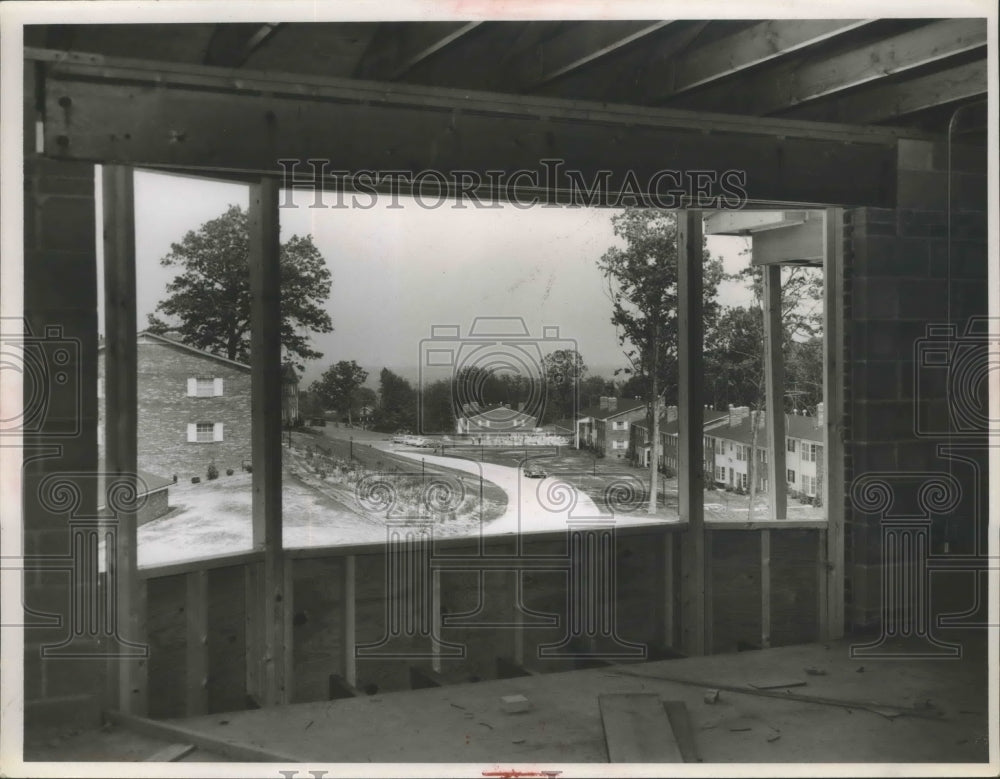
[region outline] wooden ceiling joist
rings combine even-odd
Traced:
[[[786,117],[826,121],[840,121],[845,117],[864,123],[884,122],[942,105],[986,95],[988,87],[986,60],[979,59],[968,63],[897,83],[877,84],[871,88],[827,101],[821,101],[782,113]]]
[[[790,62],[747,75],[737,91],[724,82],[669,100],[668,105],[696,110],[729,102],[734,112],[760,116],[777,113],[805,103],[878,81],[885,77],[922,67],[985,46],[987,38],[986,19],[961,18],[933,22],[899,34],[881,39],[870,45],[815,59]]]
[[[576,25],[561,34],[539,44],[523,58],[515,75],[516,83],[512,86],[519,91],[529,91],[622,48],[669,25],[671,21],[610,21],[601,23],[585,22]]]
[[[889,207],[895,196],[896,141],[904,131],[625,106],[395,84],[178,65],[90,58],[26,49],[27,56],[45,61],[45,147],[48,154],[67,158],[189,168],[277,172],[279,159],[330,159],[333,169],[349,166],[351,170],[472,171],[488,181],[488,170],[540,171],[543,160],[562,159],[563,170],[577,170],[587,183],[607,170],[613,177],[605,187],[612,192],[630,176],[629,188],[642,191],[660,171],[733,171],[743,179],[748,200],[761,203],[848,203]],[[562,202],[558,187],[542,184],[543,196]],[[673,179],[656,179],[656,185],[669,189]]]
[[[261,25],[251,24],[219,24],[215,26],[207,48],[204,61],[206,65],[222,67],[240,67],[258,47],[273,35],[280,25],[275,22]]]
[[[355,77],[364,79],[390,81],[398,79],[416,65],[453,43],[479,26],[481,22],[433,22],[420,25],[387,23],[380,27],[368,49],[362,57],[355,71]]]
[[[650,102],[687,91],[753,67],[772,61],[808,47],[870,24],[872,20],[852,20],[848,19],[828,20],[805,19],[801,20],[769,20],[732,34],[722,39],[697,47],[664,64],[662,78],[652,78],[649,83],[663,83],[664,92],[647,95]]]

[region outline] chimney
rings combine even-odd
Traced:
[[[746,418],[749,414],[749,406],[734,407],[731,403],[729,406],[729,426],[734,427],[738,425],[742,419]]]
[[[819,402],[816,407],[816,428],[823,428],[825,421],[824,402]]]
[[[609,406],[610,398],[606,396],[600,396],[599,406],[601,410],[608,410]]]
[[[612,412],[617,411],[617,406],[618,398],[616,397],[608,397],[608,410]]]
[[[666,407],[666,421],[669,423],[677,420],[678,416],[678,407],[674,405]]]

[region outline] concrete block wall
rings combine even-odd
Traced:
[[[81,635],[72,645],[73,653],[84,657],[46,656],[70,638],[74,617],[70,607],[75,593],[87,598],[96,593],[96,574],[72,569],[70,521],[96,515],[98,500],[96,428],[97,279],[95,248],[94,167],[88,164],[58,162],[28,156],[25,161],[25,196],[24,323],[30,330],[32,340],[26,351],[39,361],[27,364],[24,376],[23,552],[25,556],[24,589],[25,622],[24,647],[25,743],[29,744],[49,729],[97,725],[105,664],[97,636]],[[41,556],[65,557],[68,570],[42,570],[32,559]]]
[[[953,475],[961,486],[962,499],[956,508],[932,513],[932,554],[973,552],[977,541],[985,540],[986,452],[983,436],[955,415],[956,393],[947,368],[922,366],[918,356],[932,326],[954,326],[960,341],[973,318],[987,314],[987,240],[985,150],[958,146],[952,154],[950,214],[948,206],[949,175],[945,145],[905,140],[900,147],[898,209],[849,209],[844,219],[845,377],[846,616],[848,631],[878,630],[882,606],[881,575],[884,567],[881,519],[886,512],[867,513],[851,501],[851,484],[866,474],[883,474],[893,493],[892,516],[927,514],[918,490],[924,474],[940,472]],[[936,577],[933,597],[943,605],[949,596]],[[959,460],[940,447],[962,445]],[[984,520],[976,526],[976,512]]]

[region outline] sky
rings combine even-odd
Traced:
[[[325,357],[306,366],[302,382],[307,385],[329,365],[340,360],[355,360],[368,370],[373,387],[382,366],[415,380],[422,340],[430,336],[432,325],[458,325],[463,336],[477,317],[522,317],[530,335],[542,334],[542,328],[558,327],[560,342],[577,348],[592,373],[611,377],[615,369],[628,365],[610,320],[611,306],[596,260],[611,246],[620,244],[610,225],[614,210],[590,208],[454,208],[449,204],[437,209],[424,208],[401,196],[394,210],[388,197],[380,198],[373,209],[311,208],[312,194],[299,191],[290,200],[299,207],[280,209],[282,242],[294,234],[310,234],[332,273],[331,293],[326,306],[335,327],[331,334],[313,334],[312,343]],[[247,208],[248,186],[137,170],[135,180],[138,324],[142,330],[178,269],[161,267],[160,260],[185,233],[220,215],[232,203]],[[709,235],[709,251],[733,271],[745,265],[746,239]],[[725,305],[745,305],[750,298],[742,284],[723,283],[719,300]]]

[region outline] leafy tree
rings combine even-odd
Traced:
[[[356,392],[368,378],[368,373],[354,361],[346,361],[342,360],[331,366],[324,372],[319,380],[313,382],[310,389],[325,407],[336,409],[342,413],[346,412],[349,424],[353,424],[352,412],[356,405]]]
[[[454,432],[455,424],[455,416],[452,381],[447,379],[440,379],[421,387],[420,396],[421,417],[420,432],[426,433],[437,432]]]
[[[168,296],[158,303],[157,311],[167,316],[169,321],[150,313],[148,320],[148,330],[161,334],[173,332],[185,343],[230,359],[249,362],[251,317],[249,273],[249,238],[248,215],[241,207],[233,205],[222,215],[187,233],[180,242],[171,244],[171,252],[160,260],[162,266],[179,268],[180,272],[167,286]],[[284,360],[291,361],[300,369],[304,366],[295,360],[319,359],[323,355],[309,346],[309,333],[327,333],[333,330],[331,318],[322,308],[330,293],[331,275],[311,237],[293,235],[280,246],[281,304],[281,339]]]
[[[676,217],[674,213],[652,209],[628,208],[612,217],[613,233],[625,243],[625,247],[611,247],[597,262],[608,284],[607,293],[612,303],[612,322],[632,367],[626,371],[647,377],[649,384],[645,395],[648,403],[652,446],[649,511],[656,510],[658,415],[653,411],[661,401],[676,402],[678,370],[677,360],[678,326],[678,262]],[[703,304],[706,332],[710,330],[718,313],[717,288],[724,275],[721,260],[711,258],[703,247]]]
[[[374,415],[374,429],[383,432],[394,432],[401,429],[414,430],[417,423],[417,408],[418,396],[410,383],[387,368],[383,368],[380,374],[379,405]]]
[[[617,392],[614,382],[597,375],[584,377],[580,382],[579,393],[579,403],[581,409],[597,405],[601,396],[615,396]],[[630,395],[622,391],[621,394],[626,397],[635,397],[638,393]]]
[[[574,401],[578,393],[579,385],[587,372],[587,367],[581,355],[574,349],[561,349],[544,356],[542,360],[542,366],[546,387],[546,401],[543,412],[543,419],[539,420],[540,424],[572,416],[575,412]]]

